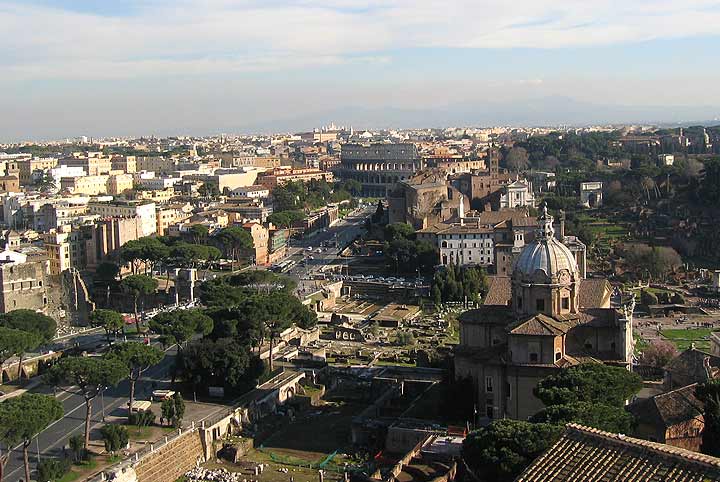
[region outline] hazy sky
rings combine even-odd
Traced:
[[[342,115],[360,107],[373,109],[364,122],[385,125],[382,109],[426,110],[426,125],[435,125],[433,109],[451,109],[458,105],[509,104],[560,96],[600,106],[670,106],[666,120],[674,120],[673,108],[688,108],[699,115],[720,115],[720,27],[720,0],[437,0],[144,0],[0,0],[0,141],[28,138],[52,138],[78,135],[201,134],[223,132],[242,132],[274,125],[301,130],[315,125],[293,125],[306,118],[343,123],[354,119],[323,119],[323,115]],[[565,108],[560,101],[553,119]],[[592,108],[586,106],[589,121],[593,120]]]

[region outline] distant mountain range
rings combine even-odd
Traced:
[[[346,106],[306,113],[300,116],[289,116],[266,122],[255,122],[232,127],[234,131],[252,133],[293,132],[303,131],[324,125],[331,121],[339,125],[352,126],[357,129],[408,128],[466,126],[496,126],[500,125],[529,126],[620,124],[690,125],[720,125],[720,106],[631,106],[588,103],[565,97],[547,97],[506,102],[460,103],[441,108],[372,108],[360,106]]]

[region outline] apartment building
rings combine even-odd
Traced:
[[[112,170],[117,170],[122,171],[125,173],[133,173],[137,171],[137,160],[136,156],[121,156],[117,155],[112,157],[111,164]]]
[[[103,217],[117,217],[132,218],[136,217],[140,219],[139,228],[140,236],[150,236],[157,232],[157,224],[156,205],[154,202],[136,201],[121,201],[101,202],[95,201],[88,204],[89,212],[93,214],[97,214]]]
[[[10,175],[6,176],[0,176],[0,192],[20,192],[20,185],[19,178],[15,175]]]
[[[150,171],[162,173],[174,170],[177,163],[176,159],[159,156],[138,156],[136,159],[136,171]]]
[[[59,161],[59,165],[65,165],[71,167],[81,167],[85,173],[90,176],[97,176],[107,174],[112,170],[112,158],[100,152],[90,152],[86,154],[80,153],[74,153],[72,157],[65,158]]]
[[[58,165],[58,158],[30,158],[28,159],[18,159],[17,161],[18,173],[20,184],[27,185],[32,182],[32,174],[36,171],[45,171]]]
[[[186,212],[180,207],[175,206],[157,209],[157,236],[163,236],[169,234],[168,228],[173,225],[189,219],[192,215],[190,213]]]
[[[60,188],[62,191],[66,191],[72,194],[81,194],[93,196],[100,194],[106,194],[109,176],[107,175],[87,175],[89,176],[75,177],[63,177],[60,181]]]
[[[323,180],[329,183],[333,182],[334,176],[332,172],[327,172],[316,169],[275,169],[271,172],[261,174],[258,178],[258,183],[270,189],[275,187],[284,185],[290,182],[308,182],[312,180]]]
[[[132,190],[134,186],[134,180],[132,174],[117,174],[109,176],[107,184],[107,194],[116,195],[124,193],[125,191]]]

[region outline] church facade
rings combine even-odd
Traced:
[[[494,277],[484,304],[480,308],[463,313],[460,318],[460,342],[455,351],[455,378],[472,378],[476,392],[476,405],[479,417],[490,419],[503,418],[526,419],[542,409],[544,405],[533,395],[533,389],[540,380],[560,370],[585,362],[599,362],[629,367],[633,350],[632,329],[632,306],[613,309],[610,305],[611,288],[606,279],[584,279],[572,251],[554,236],[553,218],[544,207],[538,219],[538,229],[534,240],[523,248],[513,265],[511,277]]]

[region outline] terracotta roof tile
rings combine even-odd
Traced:
[[[606,279],[589,278],[581,280],[579,292],[579,303],[582,308],[600,308],[609,306],[610,296],[612,292],[612,288],[610,284]]]
[[[552,336],[556,336],[564,334],[571,328],[571,324],[563,323],[543,314],[537,314],[527,319],[521,320],[509,326],[510,334],[517,335]]]
[[[488,276],[489,288],[483,304],[486,305],[491,305],[508,306],[511,299],[511,282],[510,277],[494,276]]]
[[[574,424],[569,424],[563,436],[546,452],[535,460],[515,481],[520,482],[546,482],[579,481],[608,482],[620,480],[637,482],[694,481],[720,480],[720,459],[663,444],[637,439],[620,434],[614,434]]]
[[[704,405],[695,395],[696,383],[684,387],[641,400],[628,406],[628,410],[635,416],[636,420],[665,428],[697,418],[702,420],[703,416]]]

